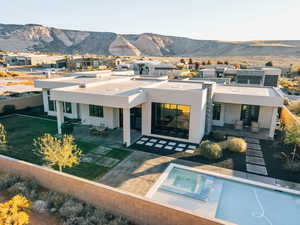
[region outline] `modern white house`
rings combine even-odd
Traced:
[[[278,110],[283,104],[283,97],[278,89],[273,87],[257,87],[220,85],[210,81],[190,80],[170,80],[154,77],[137,76],[125,71],[119,72],[112,72],[107,71],[99,73],[79,73],[68,77],[37,80],[35,86],[43,89],[44,110],[50,115],[57,116],[58,132],[61,133],[61,127],[65,117],[80,119],[82,124],[107,127],[111,129],[118,128],[123,128],[123,141],[128,147],[131,143],[131,129],[139,129],[142,135],[194,143],[199,143],[205,135],[215,129],[222,128],[234,129],[236,122],[242,123],[241,129],[248,129],[254,121],[260,130],[264,131],[264,138],[273,138],[276,124]]]

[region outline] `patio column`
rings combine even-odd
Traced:
[[[277,116],[278,109],[279,108],[275,107],[274,106],[272,116],[270,129],[269,133],[269,137],[273,138],[275,133],[276,126]]]
[[[57,117],[57,122],[58,134],[62,134],[62,131],[61,126],[64,122],[64,117],[63,106],[63,102],[59,101],[56,101],[56,105]]]
[[[130,109],[128,108],[123,108],[123,143],[126,144],[127,148],[131,143],[131,139],[130,141],[131,138],[130,131]]]

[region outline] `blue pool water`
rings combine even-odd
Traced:
[[[242,225],[300,225],[300,196],[298,195],[253,185],[213,176],[207,175],[203,173],[181,168],[173,167],[167,176],[160,185],[153,197],[170,204],[173,204],[197,212],[204,213],[209,216]]]

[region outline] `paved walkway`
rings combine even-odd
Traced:
[[[300,190],[300,184],[288,182],[265,176],[261,176],[256,174],[237,171],[194,162],[188,161],[167,156],[163,156],[145,152],[135,151],[99,180],[99,182],[104,184],[124,190],[144,197],[146,194],[170,163],[175,163],[218,173],[251,180],[298,190]]]
[[[262,175],[267,176],[268,174],[266,167],[265,161],[263,156],[263,152],[261,151],[261,147],[259,139],[253,138],[245,138],[248,148],[247,147],[246,158],[246,168],[247,172]]]

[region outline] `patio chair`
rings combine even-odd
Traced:
[[[243,121],[241,120],[236,120],[234,124],[234,129],[237,130],[242,130],[243,128]]]
[[[257,122],[252,121],[251,124],[251,132],[256,133],[260,132],[259,131],[259,126]]]

